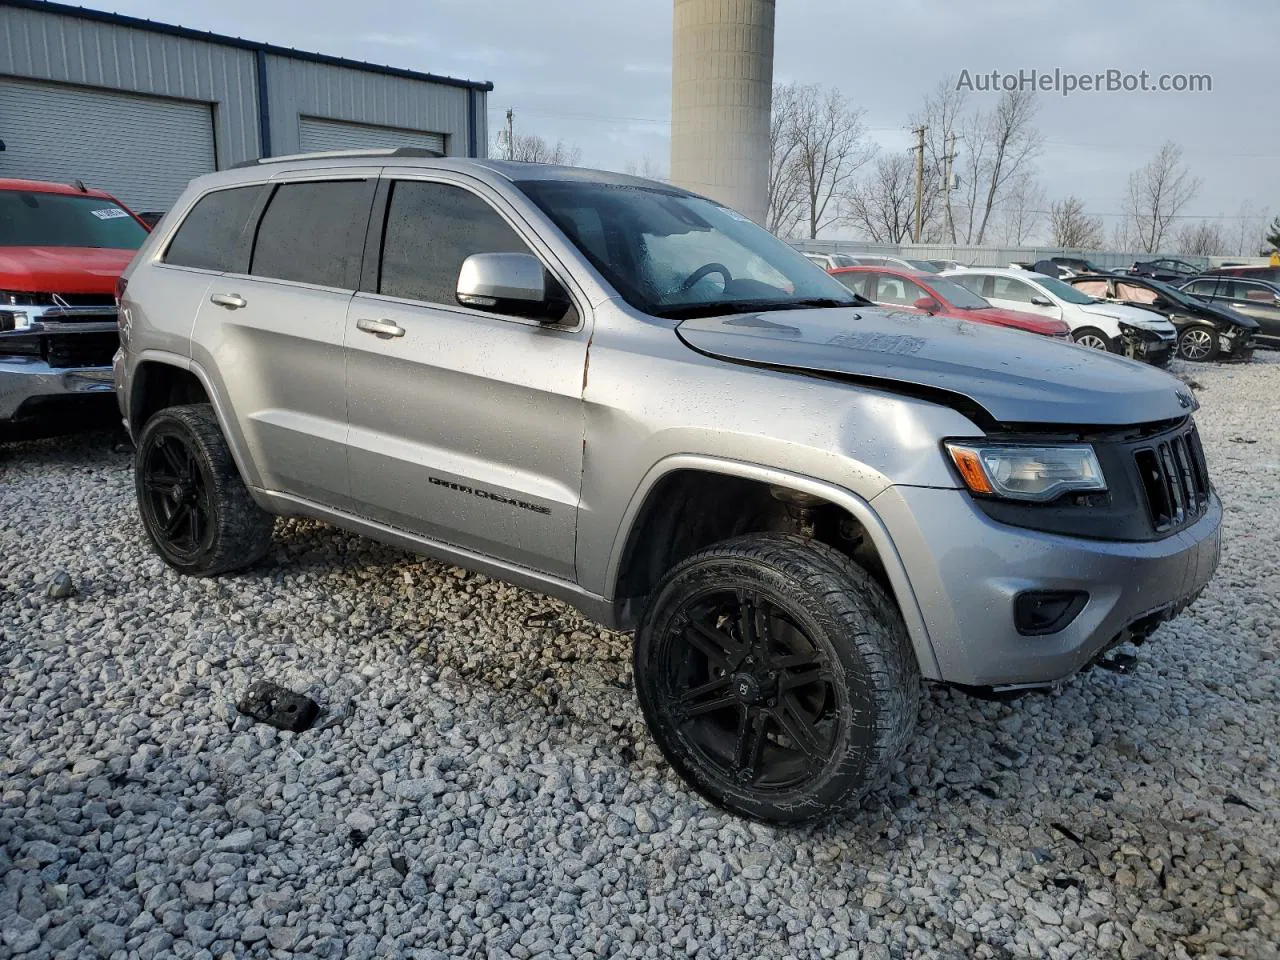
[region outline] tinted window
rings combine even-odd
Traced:
[[[446,184],[400,180],[393,185],[387,217],[378,293],[426,302],[456,305],[457,279],[464,259],[473,254],[496,252],[532,252],[503,218],[483,199],[463,188]],[[584,224],[596,243],[604,243],[598,223]]]
[[[256,185],[218,191],[208,194],[199,200],[183,222],[170,244],[164,260],[171,264],[219,271],[242,270],[243,266],[233,262],[237,247],[257,199],[261,188]]]
[[[258,227],[250,271],[255,276],[354,290],[357,286],[374,183],[370,180],[351,181],[324,181],[283,184],[277,188],[268,205]]]
[[[1237,281],[1234,285],[1236,290],[1233,298],[1271,304],[1275,299],[1275,294],[1272,289],[1261,284]]]
[[[132,215],[113,200],[96,197],[21,190],[0,190],[0,246],[83,247],[97,248],[138,249],[148,232]]]
[[[1207,297],[1213,296],[1215,286],[1218,281],[1210,280],[1195,281],[1183,288],[1185,292],[1189,293],[1196,296]]]

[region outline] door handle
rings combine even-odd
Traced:
[[[248,303],[243,297],[238,294],[233,293],[231,294],[213,294],[210,298],[211,302],[222,307],[233,310],[245,307]]]
[[[375,335],[382,339],[388,339],[404,336],[406,330],[391,320],[358,319],[356,325],[358,330]]]

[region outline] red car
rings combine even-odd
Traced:
[[[845,267],[828,271],[847,287],[871,302],[896,309],[949,317],[1020,330],[1071,341],[1070,327],[1062,320],[997,308],[981,297],[950,279],[918,271],[881,267]]]
[[[0,439],[19,435],[17,428],[26,421],[45,421],[50,414],[63,414],[65,423],[83,422],[72,413],[102,413],[114,420],[114,400],[111,362],[118,345],[117,311],[114,296],[116,282],[147,235],[148,227],[110,194],[76,185],[0,178]]]

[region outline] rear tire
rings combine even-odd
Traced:
[[[249,567],[263,557],[270,547],[274,518],[254,502],[240,476],[210,404],[192,404],[163,408],[149,419],[139,437],[135,460],[135,486],[142,522],[155,549],[166,563],[181,573],[193,576],[211,576]]]
[[[1179,334],[1177,344],[1177,354],[1183,359],[1194,362],[1211,362],[1217,358],[1219,351],[1218,339],[1215,331],[1203,327],[1193,326],[1185,329]]]
[[[1087,348],[1101,350],[1112,353],[1121,353],[1118,341],[1105,334],[1102,330],[1092,327],[1083,327],[1073,331],[1073,339],[1077,344]]]
[[[918,708],[920,673],[897,606],[865,571],[828,546],[796,536],[761,534],[738,537],[712,546],[679,563],[660,582],[637,630],[634,655],[637,695],[652,734],[675,771],[713,804],[745,817],[781,824],[824,818],[850,806],[883,778],[910,738]]]

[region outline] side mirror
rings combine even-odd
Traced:
[[[535,319],[545,324],[560,321],[569,306],[568,298],[555,280],[549,277],[538,258],[526,253],[482,253],[468,256],[460,268],[456,289],[456,298],[461,305]]]
[[[1043,296],[1037,295],[1032,297],[1031,302],[1030,300],[1031,305],[1039,307],[1051,307],[1053,304],[1049,299]]]
[[[940,303],[931,297],[922,297],[913,302],[913,308],[929,314],[934,314],[940,310]]]

